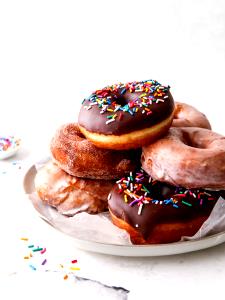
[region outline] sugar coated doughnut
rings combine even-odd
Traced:
[[[116,151],[97,148],[88,140],[84,136],[80,131],[76,123],[72,123],[61,126],[57,131],[52,139],[50,147],[53,159],[57,164],[58,166],[71,175],[84,178],[99,179],[106,179],[106,180],[119,178],[135,168],[140,160],[140,151],[136,150],[128,151]]]

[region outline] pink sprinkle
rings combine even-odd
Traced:
[[[39,253],[44,254],[46,252],[46,248],[45,248]]]
[[[76,261],[78,260],[72,260],[71,263],[73,263],[73,264],[78,262]]]
[[[121,112],[119,115],[119,120],[120,122],[123,118],[123,114]]]

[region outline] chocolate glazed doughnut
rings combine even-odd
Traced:
[[[53,159],[58,166],[71,175],[79,177],[95,179],[104,179],[106,180],[119,178],[130,171],[134,170],[139,163],[141,154],[139,150],[131,151],[116,151],[101,149],[94,146],[91,142],[86,139],[80,131],[78,126],[74,123],[61,126],[52,139],[50,147]]]
[[[150,143],[156,140],[168,131],[173,119],[174,103],[173,98],[168,87],[161,86],[157,81],[151,80],[138,82],[132,82],[125,84],[119,84],[105,87],[101,90],[97,90],[88,98],[83,101],[79,115],[78,122],[81,132],[91,141],[97,146],[101,148],[112,149],[128,149],[137,148]]]
[[[182,236],[193,236],[199,229],[208,217],[220,195],[220,192],[214,192],[201,189],[186,189],[182,187],[176,187],[154,180],[141,170],[137,172],[133,172],[129,177],[119,180],[112,190],[108,199],[110,213],[112,218],[112,222],[121,229],[125,229],[130,235],[132,243],[137,244],[149,244],[170,243],[179,241]]]
[[[174,127],[198,127],[202,128],[211,129],[211,126],[208,120],[205,115],[192,106],[189,105],[184,103],[179,102],[175,102],[175,106],[174,117],[172,125]]]
[[[187,188],[207,188],[215,190],[220,190],[225,189],[225,137],[207,129],[190,127],[182,127],[178,128],[170,128],[169,133],[164,137],[153,144],[143,147],[142,156],[142,166],[145,171],[155,179],[178,186],[183,186]]]

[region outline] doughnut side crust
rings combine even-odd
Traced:
[[[110,210],[110,213],[113,224],[118,227],[125,230],[129,233],[131,241],[134,244],[140,245],[155,244],[163,244],[176,242],[180,241],[182,236],[193,236],[199,229],[209,216],[202,216],[200,215],[192,219],[185,220],[181,222],[174,221],[176,222],[162,223],[156,224],[150,233],[146,240],[142,235],[129,224],[125,221],[119,218]]]
[[[145,145],[151,144],[159,138],[163,136],[168,130],[171,124],[173,119],[173,114],[166,119],[159,123],[151,127],[140,130],[135,130],[129,133],[124,134],[120,135],[106,135],[88,131],[88,130],[83,127],[79,125],[80,130],[86,138],[92,142],[92,143],[98,147],[106,149],[125,150],[139,148]]]

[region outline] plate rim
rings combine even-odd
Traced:
[[[191,252],[197,251],[213,247],[222,243],[225,242],[225,231],[220,232],[203,238],[200,240],[195,240],[181,241],[172,243],[162,244],[138,245],[125,245],[105,243],[97,241],[93,241],[82,239],[75,238],[61,230],[56,226],[52,225],[48,220],[37,211],[33,205],[32,206],[35,211],[40,218],[47,223],[56,230],[65,235],[73,240],[78,248],[92,252],[104,254],[108,254],[118,256],[128,256],[141,257],[162,256],[173,255]],[[24,171],[23,178],[23,190],[26,196],[30,194],[26,186],[28,181],[34,182],[33,180],[35,175],[36,170],[35,163],[30,164]],[[33,178],[29,178],[30,174]],[[93,250],[93,245],[96,246]],[[167,250],[171,248],[170,252]],[[180,248],[186,248],[181,250]],[[159,253],[155,253],[159,250]],[[117,251],[120,250],[120,252]],[[146,252],[149,251],[149,253]]]

